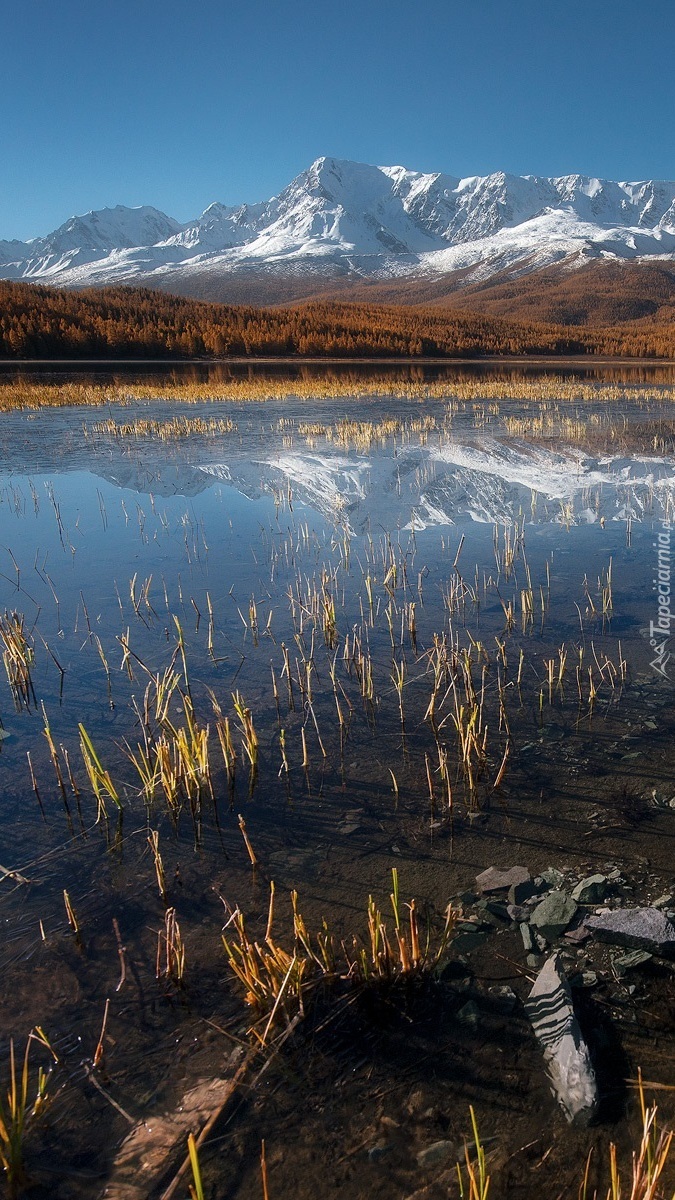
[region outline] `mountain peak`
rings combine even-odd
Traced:
[[[153,206],[115,206],[71,217],[52,233],[29,243],[0,242],[0,276],[41,279],[72,286],[119,281],[183,280],[189,288],[191,278],[285,270],[297,277],[302,271],[385,277],[397,274],[430,276],[461,270],[480,280],[507,269],[530,270],[562,261],[574,263],[594,257],[626,258],[675,257],[675,184],[663,181],[617,182],[578,174],[549,178],[534,175],[516,176],[503,171],[465,178],[415,171],[401,165],[378,166],[333,156],[320,156],[270,200],[230,207],[215,201],[191,222],[182,224]]]

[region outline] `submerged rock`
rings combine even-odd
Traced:
[[[531,923],[542,936],[551,941],[560,936],[571,922],[577,911],[577,905],[570,897],[560,891],[551,891],[534,910],[531,916]]]
[[[562,966],[560,956],[558,951],[549,957],[539,974],[525,1006],[535,1033],[543,1049],[547,1071],[553,1092],[569,1121],[582,1125],[588,1123],[597,1109],[598,1099],[597,1083],[589,1052],[574,1012],[571,991]]]
[[[652,954],[644,950],[633,950],[624,955],[617,957],[613,959],[613,967],[618,977],[621,977],[631,970],[643,965],[652,960]]]
[[[416,1156],[418,1165],[423,1168],[436,1165],[446,1160],[455,1155],[455,1144],[447,1140],[442,1140],[433,1143],[418,1152]]]
[[[607,891],[608,882],[607,877],[601,874],[595,874],[583,880],[573,889],[572,894],[573,899],[582,904],[595,904],[604,899]]]
[[[493,867],[488,868],[476,877],[476,882],[482,894],[489,894],[501,892],[508,892],[510,888],[530,881],[531,877],[528,869],[521,866],[515,866],[506,871]]]
[[[662,911],[653,907],[606,910],[587,919],[586,926],[598,940],[632,949],[643,950],[666,957],[675,957],[675,926]]]

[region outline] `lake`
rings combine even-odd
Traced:
[[[575,1194],[589,1145],[627,1147],[636,1112],[627,1077],[669,1082],[662,1062],[673,1052],[674,977],[658,963],[621,976],[607,947],[560,940],[595,1059],[605,1108],[593,1131],[570,1130],[549,1092],[540,1055],[521,1006],[548,948],[521,940],[522,915],[480,895],[475,876],[488,866],[560,872],[555,887],[569,892],[588,875],[603,874],[609,898],[672,905],[674,665],[669,648],[670,528],[675,500],[674,374],[664,367],[264,367],[3,367],[0,383],[112,389],[102,403],[0,412],[0,605],[7,674],[0,693],[1,1075],[10,1037],[20,1050],[38,1025],[54,1050],[34,1043],[30,1062],[53,1065],[49,1105],[26,1140],[30,1196],[114,1196],[116,1149],[134,1124],[177,1109],[190,1087],[233,1070],[231,1054],[264,1040],[245,1090],[200,1151],[208,1196],[261,1195],[260,1141],[264,1139],[270,1195],[412,1195],[455,1167],[474,1105],[492,1165],[492,1195],[527,1196],[544,1181]],[[289,987],[273,1014],[252,1007],[228,962],[241,912],[252,942],[270,932],[270,883],[274,884],[274,937],[293,952],[292,892],[314,946],[326,920],[340,966],[316,989],[305,1022],[294,1026]],[[368,938],[368,898],[390,915],[393,869],[403,904],[414,898],[432,948],[452,902],[457,942],[428,983],[349,989]],[[160,1175],[142,1194],[162,1195]]]

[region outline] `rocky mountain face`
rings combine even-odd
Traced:
[[[438,173],[425,174],[399,167],[381,167],[321,157],[276,196],[258,204],[229,207],[214,202],[196,220],[183,224],[152,207],[106,209],[70,219],[48,236],[27,242],[0,241],[0,277],[74,286],[124,282],[152,284],[194,295],[214,294],[214,282],[231,281],[235,299],[246,299],[247,287],[259,290],[266,280],[289,280],[289,297],[316,291],[321,280],[433,280],[457,274],[469,283],[529,273],[561,263],[573,268],[595,260],[675,260],[675,182],[651,181],[624,183],[573,175],[555,178],[498,174],[461,179]]]

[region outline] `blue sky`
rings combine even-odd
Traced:
[[[73,213],[116,204],[152,204],[185,221],[215,199],[230,203],[268,198],[320,154],[467,176],[501,169],[515,173],[558,174],[578,172],[622,179],[675,178],[674,1],[663,0],[433,0],[419,6],[405,0],[162,0],[117,0],[101,5],[82,0],[24,0],[4,5],[0,21],[0,164],[0,237],[26,238],[48,232]]]

